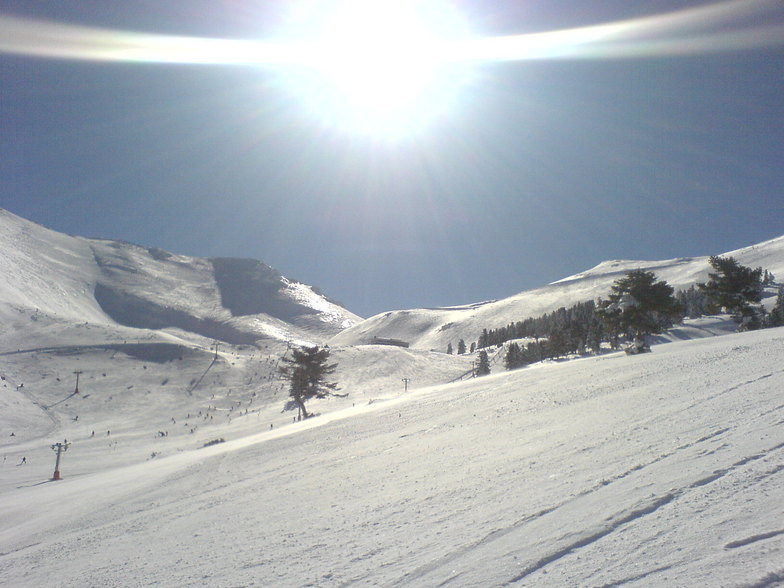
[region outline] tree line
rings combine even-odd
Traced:
[[[779,286],[777,301],[769,314],[761,304],[764,287],[776,284],[772,273],[761,268],[751,269],[740,264],[732,257],[712,256],[709,262],[714,271],[709,273],[708,281],[677,292],[665,281],[659,280],[653,272],[638,270],[628,272],[613,284],[606,298],[578,303],[568,308],[564,307],[538,317],[532,317],[493,329],[484,328],[471,350],[503,345],[508,342],[504,362],[506,369],[513,369],[542,360],[599,351],[604,342],[615,350],[627,343],[627,352],[649,351],[647,336],[663,331],[686,318],[694,318],[724,312],[730,313],[741,331],[784,325],[784,286]],[[465,352],[465,342],[461,338],[457,353]]]

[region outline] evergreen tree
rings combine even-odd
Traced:
[[[587,322],[586,345],[595,353],[600,353],[601,349],[601,344],[604,337],[604,326],[600,318],[593,313],[588,319]]]
[[[484,329],[479,339],[479,348],[494,345],[500,345],[512,339],[533,338],[537,339],[541,337],[550,338],[555,331],[559,331],[563,335],[555,335],[563,340],[558,344],[558,354],[565,354],[578,352],[583,353],[590,342],[595,342],[597,337],[601,340],[605,333],[603,324],[597,315],[596,304],[592,301],[578,303],[567,309],[562,307],[553,312],[535,318],[531,317],[524,320],[511,323],[504,327],[490,330]],[[598,349],[598,345],[593,346]]]
[[[489,334],[487,329],[483,329],[483,330],[478,340],[477,347],[481,349],[489,346]]]
[[[543,345],[542,341],[537,339],[536,341],[530,342],[527,344],[526,349],[524,356],[526,363],[533,363],[544,360],[544,352]]]
[[[450,341],[447,346],[446,352],[447,354],[452,355],[453,353],[453,349],[452,344]]]
[[[674,321],[681,322],[682,308],[673,295],[673,288],[665,281],[657,281],[654,273],[641,270],[632,270],[614,283],[608,296],[608,300],[600,301],[598,312],[611,332],[633,334],[637,341],[643,342],[646,335],[657,333],[672,325]]]
[[[784,326],[784,286],[779,286],[776,303],[770,313],[768,320],[768,326],[775,327]]]
[[[457,350],[457,355],[461,355],[466,353],[466,346],[465,341],[461,338],[458,343]]]
[[[697,318],[707,314],[710,307],[709,299],[705,292],[695,286],[691,286],[688,290],[681,290],[676,293],[676,298],[683,307],[683,316],[690,318]]]
[[[486,351],[482,350],[479,354],[478,360],[478,364],[475,371],[476,376],[482,376],[490,374],[490,367],[488,355]]]
[[[286,365],[280,367],[280,373],[290,381],[290,390],[289,395],[298,406],[302,419],[310,416],[306,410],[305,401],[315,398],[321,399],[331,396],[338,396],[335,392],[338,388],[336,383],[326,381],[327,377],[335,371],[337,364],[328,364],[330,352],[328,347],[321,348],[316,346],[293,349],[291,359],[285,357],[281,359]]]
[[[504,357],[504,364],[507,370],[511,370],[515,368],[517,359],[519,357],[520,349],[518,343],[512,343],[506,347],[506,353]]]
[[[711,256],[709,262],[716,272],[709,274],[709,282],[698,284],[699,289],[706,293],[711,302],[730,313],[740,325],[739,329],[746,329],[759,328],[760,320],[760,309],[752,306],[761,302],[763,289],[762,280],[762,268],[752,269],[740,264],[732,257]]]
[[[470,346],[470,353],[474,353],[476,348],[476,342],[472,342]]]
[[[546,347],[547,358],[557,358],[568,354],[571,349],[566,331],[562,329],[555,329],[550,334]]]
[[[527,364],[524,353],[519,344],[515,342],[513,342],[508,345],[504,359],[504,364],[507,370],[514,370]]]

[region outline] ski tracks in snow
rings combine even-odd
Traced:
[[[784,442],[756,452],[697,479],[686,480],[679,486],[664,492],[652,492],[640,499],[640,490],[657,485],[657,466],[671,468],[670,460],[692,457],[697,459],[713,455],[726,444],[722,438],[732,431],[726,427],[679,446],[670,452],[604,480],[556,505],[519,519],[507,527],[496,529],[477,541],[414,570],[399,578],[393,585],[424,585],[455,586],[487,584],[500,585],[523,584],[539,571],[547,573],[547,567],[613,534],[639,522],[668,506],[756,462],[769,458],[779,463],[759,473],[744,472],[744,479],[753,484],[781,473],[784,469]],[[653,575],[666,573],[672,566],[655,562],[655,566],[624,579],[618,579],[604,586],[617,586],[642,580]],[[784,534],[784,530],[776,530],[733,541],[726,545],[725,549],[735,549]],[[514,574],[491,579],[486,576],[487,570],[480,562],[496,560],[502,570],[518,569]],[[560,529],[561,539],[543,545],[537,543],[537,537],[552,535],[552,528]],[[718,449],[706,449],[704,443],[722,441]],[[618,508],[619,501],[628,503]],[[619,490],[619,485],[629,486]]]
[[[547,555],[526,568],[519,574],[509,580],[507,584],[518,583],[534,572],[559,559],[608,535],[626,525],[634,522],[641,518],[654,513],[661,508],[682,497],[691,491],[713,483],[744,466],[753,462],[769,456],[773,453],[784,449],[784,443],[737,461],[727,468],[715,471],[711,474],[675,491],[667,493],[662,496],[651,498],[649,502],[631,510],[621,511],[613,515],[606,526],[567,545],[562,549]],[[777,531],[756,536],[727,544],[726,548],[735,548],[747,545],[756,541],[767,539],[784,533],[784,531]],[[777,474],[784,470],[784,464],[780,464],[756,477],[754,481]]]

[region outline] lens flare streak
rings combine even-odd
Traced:
[[[563,59],[637,58],[746,50],[784,45],[784,22],[775,22],[775,17],[782,18],[780,0],[734,0],[659,15],[571,29],[519,35],[459,40],[447,40],[427,45],[427,59],[440,62]],[[0,15],[0,52],[58,59],[156,63],[319,66],[324,63],[324,48],[317,43],[286,43],[163,35],[87,27],[4,15]]]

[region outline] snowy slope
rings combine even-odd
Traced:
[[[282,411],[287,394],[278,370],[280,358],[286,354],[288,344],[319,342],[360,319],[306,285],[286,278],[260,261],[244,259],[199,259],[116,241],[79,238],[60,234],[0,210],[0,239],[7,254],[0,262],[0,440],[0,446],[47,448],[50,433],[70,439],[111,431],[113,438],[138,439],[169,432],[168,442],[187,434],[189,442],[210,440],[215,430],[254,418],[273,425],[290,421],[291,413]],[[427,352],[371,347],[356,350],[335,348],[341,386],[353,402],[368,402],[402,388],[404,377],[412,388],[452,380],[471,370],[471,359],[440,355],[432,360]],[[118,459],[131,464],[150,455],[133,451]],[[80,394],[74,394],[77,370],[80,374]],[[333,410],[337,401],[314,410]]]
[[[91,249],[87,240],[68,236],[50,230],[0,209],[0,247],[3,252],[0,270],[0,318],[6,318],[23,311],[38,310],[43,313],[85,321],[102,322],[108,319],[92,295],[98,276]]]
[[[402,354],[413,354],[426,373],[444,371],[443,354],[397,349],[388,354],[378,347],[336,350],[352,395],[323,415],[298,424],[271,408],[228,420],[229,403],[241,395],[238,411],[246,408],[257,382],[246,386],[241,382],[270,357],[234,349],[220,356],[208,386],[186,393],[187,374],[211,360],[198,354],[105,377],[144,388],[135,399],[109,401],[96,368],[110,361],[102,350],[83,350],[79,355],[42,355],[34,370],[21,354],[2,356],[3,363],[23,373],[32,396],[35,381],[51,379],[51,363],[64,372],[77,362],[94,374],[79,399],[80,422],[53,422],[40,438],[4,437],[0,473],[0,585],[17,587],[190,586],[643,586],[777,586],[784,582],[784,373],[784,329],[768,330],[657,346],[652,354],[630,356],[620,353],[536,366],[453,384],[393,392],[401,373],[390,373],[384,397],[353,388],[352,376],[369,363],[351,354],[374,352],[376,387]],[[189,434],[179,419],[206,404],[217,405],[222,418]],[[72,444],[62,462],[63,481],[50,483],[54,455],[47,445],[67,435]],[[88,431],[98,423],[115,423],[118,411],[128,415],[128,426],[92,437]],[[20,412],[2,427],[24,426],[31,420],[28,412]],[[160,422],[172,431],[167,438],[153,435]],[[221,436],[226,442],[203,449],[204,441]],[[172,379],[161,387],[164,372]],[[164,423],[173,415],[178,425]]]
[[[252,345],[221,344],[216,355],[211,339],[196,341],[193,334],[129,328],[115,325],[60,321],[39,315],[33,321],[25,315],[7,324],[0,337],[0,447],[15,446],[19,452],[30,446],[47,451],[49,435],[55,434],[70,439],[85,438],[93,432],[136,440],[154,437],[160,431],[170,432],[169,442],[185,435],[189,443],[209,441],[229,424],[242,427],[243,423],[280,425],[290,422],[294,413],[283,410],[288,390],[278,371],[281,358],[288,353],[286,344],[270,340]],[[376,345],[359,347],[332,347],[332,360],[338,363],[337,379],[347,398],[318,401],[311,408],[317,412],[330,411],[352,404],[379,401],[402,390],[406,378],[411,389],[455,380],[471,371],[472,358]],[[119,456],[130,463],[147,456],[144,452]],[[80,372],[79,394],[75,394],[76,370]]]
[[[337,334],[329,342],[336,345],[361,345],[379,336],[404,340],[416,348],[444,350],[450,341],[455,346],[461,337],[468,343],[476,340],[484,328],[498,328],[529,317],[534,317],[581,302],[606,297],[613,282],[630,270],[641,269],[654,272],[659,279],[665,280],[677,290],[684,289],[706,279],[710,268],[707,256],[658,261],[622,260],[606,261],[587,271],[563,279],[543,287],[523,292],[502,300],[450,308],[401,310],[379,314]],[[784,236],[749,247],[723,254],[735,257],[739,262],[750,267],[762,267],[774,273],[780,280],[784,275]]]
[[[395,311],[363,321],[302,284],[255,260],[192,258],[130,244],[61,235],[0,210],[0,240],[7,254],[0,263],[0,586],[333,586],[356,585],[415,586],[555,586],[670,585],[773,586],[784,583],[784,406],[782,402],[784,339],[783,329],[728,335],[727,320],[708,316],[672,329],[653,353],[634,357],[618,354],[541,364],[503,373],[492,356],[493,376],[465,380],[476,357],[446,355],[442,348],[481,330],[606,294],[610,284],[629,269],[647,268],[680,289],[706,277],[707,258],[606,262],[586,272],[505,300],[452,308]],[[319,341],[357,322],[330,342],[342,396],[309,403],[315,418],[295,423],[278,369],[289,342]],[[784,237],[728,254],[784,276]],[[63,481],[50,482],[54,463],[53,442],[70,441],[61,465]],[[375,336],[411,341],[413,348],[364,345]]]
[[[320,341],[359,321],[358,317],[314,291],[311,287],[288,279],[260,261],[239,259],[203,259],[177,255],[159,249],[142,247],[128,243],[68,236],[52,231],[0,209],[0,246],[6,254],[0,262],[0,316],[10,320],[21,316],[46,316],[52,320],[119,325],[141,329],[173,329],[202,338],[248,344],[260,339]]]

